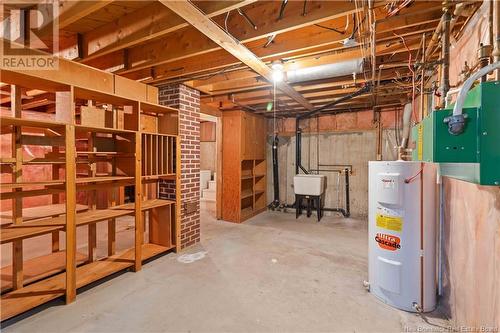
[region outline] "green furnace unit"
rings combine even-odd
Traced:
[[[453,135],[448,132],[448,124],[444,123],[445,118],[452,115],[453,105],[446,109],[432,112],[418,124],[412,128],[412,138],[416,144],[412,154],[412,160],[440,163],[440,170],[442,175],[461,179],[483,185],[500,185],[500,81],[490,81],[478,85],[468,92],[463,108],[463,113],[466,117],[465,129],[461,134]]]

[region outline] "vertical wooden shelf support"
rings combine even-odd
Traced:
[[[16,126],[14,129],[12,136],[12,153],[15,160],[12,172],[12,182],[15,183],[22,182],[22,167],[23,151],[21,143],[22,132],[21,128]],[[23,247],[22,240],[18,240],[13,243],[12,249],[13,251],[13,288],[14,290],[22,288],[24,276],[23,271]],[[21,118],[22,108],[22,102],[21,98],[22,94],[21,88],[17,85],[11,85],[12,117]],[[12,203],[13,223],[17,225],[22,223],[22,197],[16,195]],[[14,192],[19,192],[22,190],[18,188]]]
[[[175,224],[176,252],[179,252],[181,249],[181,232],[180,223],[182,215],[181,214],[182,207],[181,206],[181,148],[180,135],[175,142],[176,158],[175,163],[176,163],[175,167],[176,179],[176,212],[175,217],[176,219]],[[180,124],[177,125],[180,126]]]
[[[66,290],[66,304],[70,303],[74,301],[76,297],[76,173],[75,162],[76,154],[74,142],[75,142],[75,125],[66,125],[65,136],[65,148],[66,158],[65,169],[66,207]]]
[[[135,135],[135,155],[136,153],[135,162],[135,255],[134,270],[137,271],[141,270],[142,262],[142,249],[144,230],[142,208],[141,209],[142,197],[142,184],[141,169],[142,165],[141,142],[141,133],[137,132]]]

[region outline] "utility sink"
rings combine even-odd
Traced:
[[[325,190],[326,180],[326,175],[311,175],[301,174],[294,176],[294,188],[295,194],[302,195],[318,196],[323,194]]]

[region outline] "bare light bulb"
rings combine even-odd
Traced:
[[[274,82],[279,82],[283,81],[284,74],[283,73],[281,70],[273,70],[272,74],[272,78]]]
[[[283,64],[280,60],[276,60],[275,62],[274,60],[271,66],[272,70],[272,78],[274,82],[279,82],[283,81],[284,77],[283,68],[284,68]]]

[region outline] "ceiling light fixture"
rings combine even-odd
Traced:
[[[272,72],[272,78],[275,83],[283,81],[284,77],[284,73],[283,71],[284,67],[282,61],[280,60],[274,60],[271,66]]]

